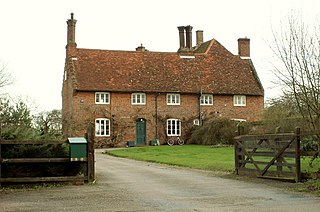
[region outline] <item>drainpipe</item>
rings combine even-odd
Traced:
[[[157,93],[155,96],[155,128],[156,134],[156,138],[157,140],[159,135],[158,134],[158,97],[160,94],[161,93]]]
[[[202,85],[200,88],[199,104],[199,126],[202,126],[202,109],[201,104],[202,90]]]
[[[199,103],[199,126],[202,126],[202,109],[201,105],[202,89],[202,73],[200,69],[199,71],[199,79],[200,83],[199,81],[200,86],[200,90]]]

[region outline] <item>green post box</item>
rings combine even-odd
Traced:
[[[85,138],[81,137],[71,137],[73,138],[68,138],[69,144],[70,160],[73,161],[84,161],[86,158],[87,160],[87,142]]]

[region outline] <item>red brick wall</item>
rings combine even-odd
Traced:
[[[136,120],[142,118],[146,120],[147,144],[151,139],[155,139],[157,135],[160,142],[164,143],[166,139],[166,120],[169,118],[176,118],[182,120],[182,138],[187,130],[192,126],[193,120],[199,117],[199,112],[198,95],[184,94],[180,94],[180,105],[166,105],[166,94],[146,94],[146,105],[131,105],[131,93],[110,93],[110,104],[95,104],[95,92],[78,92],[73,94],[73,115],[72,136],[83,136],[89,122],[94,123],[96,118],[108,118],[111,122],[111,137],[96,137],[96,140],[100,140],[101,145],[109,140],[117,138],[120,146],[126,145],[126,141],[132,140],[136,140],[135,130]],[[246,103],[248,104],[244,107],[237,107],[233,106],[233,96],[228,95],[222,96],[213,96],[213,105],[209,106],[201,106],[202,113],[205,118],[215,116],[223,117],[233,119],[245,119],[248,121],[257,121],[263,108],[263,96],[247,96]],[[156,126],[156,116],[158,120],[158,126]]]

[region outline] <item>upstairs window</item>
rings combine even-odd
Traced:
[[[110,104],[110,93],[106,92],[96,92],[95,95],[95,103],[98,104]]]
[[[180,105],[180,94],[167,94],[167,105]]]
[[[234,95],[233,102],[234,100],[234,106],[246,106],[246,96],[244,95]]]
[[[178,119],[168,119],[167,122],[167,135],[170,136],[181,136],[181,121]]]
[[[146,94],[144,93],[133,93],[132,96],[131,101],[133,106],[134,105],[145,105],[146,103]]]
[[[200,100],[200,104],[203,105],[213,105],[213,95],[209,94],[203,94],[202,96],[201,94]]]
[[[110,120],[105,118],[99,118],[95,120],[95,135],[98,136],[110,136]]]

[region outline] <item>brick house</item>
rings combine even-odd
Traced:
[[[196,31],[196,45],[192,47],[192,26],[178,27],[180,47],[177,52],[154,52],[146,50],[142,45],[136,48],[136,51],[120,51],[77,48],[75,40],[75,29],[76,21],[71,13],[71,19],[67,20],[68,27],[65,65],[63,81],[62,96],[63,131],[65,136],[83,136],[85,130],[89,123],[95,123],[95,137],[98,147],[110,142],[115,142],[120,146],[125,145],[127,141],[132,140],[141,145],[148,144],[149,140],[158,139],[163,144],[168,136],[180,136],[184,138],[191,126],[200,124],[203,119],[215,116],[238,120],[254,121],[258,120],[263,109],[264,103],[264,91],[250,57],[250,40],[246,38],[238,39],[239,55],[234,55],[214,39],[203,42],[203,31]]]

